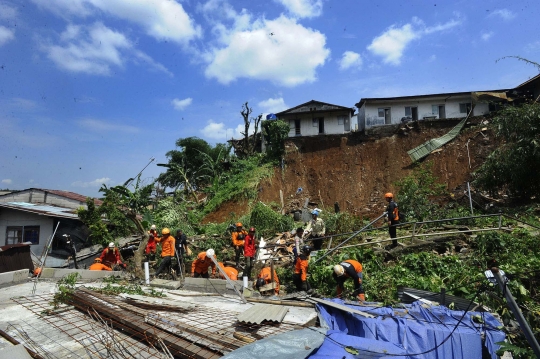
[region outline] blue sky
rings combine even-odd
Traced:
[[[165,152],[174,149],[177,138],[197,136],[213,144],[239,135],[241,105],[248,101],[255,114],[281,111],[312,99],[352,107],[363,97],[381,97],[515,87],[538,73],[536,68],[514,59],[496,60],[513,54],[540,62],[539,17],[540,1],[447,1],[269,0],[265,1],[115,0],[0,0],[0,188],[21,189],[32,187],[68,190],[96,197],[102,183],[116,185],[135,175],[154,157],[156,162],[166,162]],[[142,174],[148,183],[162,171],[152,163]]]

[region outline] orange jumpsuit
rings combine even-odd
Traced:
[[[89,270],[102,271],[100,270],[111,271],[113,270],[109,267],[99,262],[97,262],[90,265]]]
[[[264,279],[266,284],[272,283],[271,282],[271,267],[263,267],[258,276],[258,278],[262,278]],[[275,269],[273,274],[274,278],[274,282],[276,283],[275,292],[276,295],[279,294],[280,285],[278,277],[275,271]]]
[[[342,298],[341,297],[344,287],[344,283],[348,278],[352,278],[354,282],[355,289],[354,293],[358,298],[358,299],[363,301],[365,300],[365,296],[362,284],[363,280],[363,269],[362,264],[355,260],[350,259],[342,262],[340,264],[344,269],[344,274],[338,277],[334,272],[333,276],[337,283],[337,287],[336,289],[338,298]]]
[[[218,262],[218,264],[223,270],[229,278],[229,279],[234,280],[238,280],[238,272],[235,268],[231,267],[225,267],[222,262]],[[220,274],[220,278],[225,279],[221,273]]]
[[[101,261],[103,264],[112,266],[116,264],[121,264],[120,252],[119,252],[118,248],[111,248],[113,249],[106,247],[108,248],[105,248],[100,256]]]
[[[191,271],[192,275],[196,277],[201,276],[208,278],[208,268],[212,266],[212,276],[214,276],[216,271],[216,267],[214,263],[211,259],[206,256],[206,252],[200,252],[195,260],[193,261]]]
[[[165,257],[169,256],[173,257],[175,254],[175,239],[171,234],[167,237],[155,238],[156,242],[160,243],[161,241],[162,248],[161,257]]]

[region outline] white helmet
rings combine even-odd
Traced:
[[[209,249],[206,251],[206,255],[207,257],[211,257],[215,255],[215,254],[214,250],[210,248],[211,249]]]
[[[156,225],[154,224],[152,225],[151,226],[151,230],[156,230]]]
[[[334,269],[334,272],[338,277],[343,275],[344,274],[344,270],[343,266],[342,266],[338,264],[336,265],[335,265],[333,269]]]
[[[110,248],[114,248],[115,246],[114,242],[110,242],[108,246]]]

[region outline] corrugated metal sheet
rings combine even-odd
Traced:
[[[237,320],[240,322],[244,322],[250,324],[259,324],[265,321],[277,322],[280,323],[288,311],[288,308],[283,306],[267,304],[257,304],[252,307],[239,315]]]
[[[5,203],[0,203],[0,207],[23,211],[51,217],[61,218],[65,218],[78,219],[77,215],[73,209],[61,207],[46,205],[39,205],[31,203],[23,202],[7,202]]]
[[[445,144],[449,142],[453,139],[458,135],[465,124],[469,117],[468,115],[457,125],[448,133],[438,138],[433,139],[429,140],[423,144],[407,152],[412,160],[414,162],[415,162],[425,157],[435,150],[441,147]]]
[[[414,297],[417,297],[441,304],[441,293],[437,293],[413,288],[403,287],[398,287],[398,297],[401,302],[408,304],[415,302],[418,299]],[[448,306],[453,303],[453,308],[456,310],[467,310],[467,308],[472,309],[474,307],[479,305],[477,303],[473,303],[470,308],[469,308],[470,300],[446,294],[445,295],[445,305]],[[480,306],[474,310],[476,311],[484,311],[484,308]]]

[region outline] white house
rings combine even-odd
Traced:
[[[471,110],[473,102],[473,92],[458,92],[456,93],[446,93],[425,95],[379,98],[363,98],[356,105],[358,108],[358,124],[359,130],[379,125],[392,124],[398,124],[403,121],[429,119],[464,118]],[[486,114],[490,112],[489,102],[476,102],[472,115],[476,116]]]
[[[355,112],[354,108],[347,107],[325,103],[318,101],[312,100],[305,103],[275,114],[277,118],[289,122],[290,128],[289,137],[300,136],[312,136],[330,134],[343,134],[351,131],[351,118]]]

